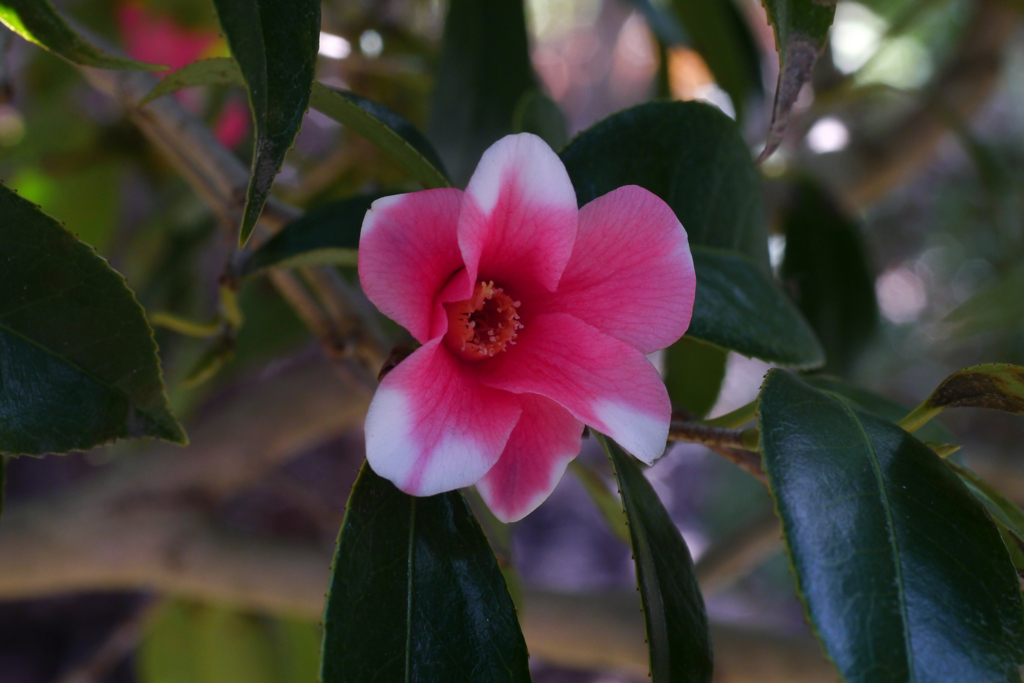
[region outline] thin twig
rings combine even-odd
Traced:
[[[744,450],[757,451],[759,436],[757,429],[738,429],[710,426],[700,422],[673,420],[670,425],[669,436],[669,441],[678,441],[699,443],[709,446],[718,446]]]

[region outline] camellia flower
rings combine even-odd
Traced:
[[[503,138],[485,152],[466,190],[436,189],[383,198],[374,202],[363,222],[359,253],[359,276],[366,294],[380,310],[407,329],[423,345],[385,376],[372,401],[366,420],[366,455],[373,470],[411,495],[426,496],[474,484],[497,518],[512,522],[528,514],[549,495],[580,448],[584,423],[609,436],[648,464],[664,453],[672,408],[662,378],[645,356],[680,339],[689,325],[695,293],[695,275],[686,233],[671,209],[657,196],[635,185],[619,188],[578,209],[574,189],[560,159],[539,137],[523,134]]]

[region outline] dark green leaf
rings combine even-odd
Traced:
[[[866,249],[858,225],[844,215],[838,206],[819,186],[808,181],[799,182],[783,219],[786,237],[786,247],[781,276],[804,316],[810,323],[825,350],[827,371],[846,376],[878,326],[878,310],[873,279],[867,261]]]
[[[665,350],[664,360],[665,372],[665,383],[673,406],[684,408],[700,417],[704,417],[714,405],[719,394],[726,370],[727,351],[721,347],[701,342],[689,336],[685,336]]]
[[[725,251],[696,247],[692,249],[697,278],[697,288],[693,314],[687,336],[773,363],[798,368],[819,367],[824,361],[824,354],[813,332],[794,305],[765,273],[743,256]]]
[[[388,155],[428,188],[445,187],[449,185],[444,167],[437,153],[426,138],[408,121],[384,105],[345,91],[330,88],[319,83],[313,83],[309,99],[310,106],[348,127],[352,131],[364,137]],[[242,86],[244,81],[235,60],[228,58],[216,58],[192,63],[175,72],[162,81],[141,101],[140,105],[183,88],[202,85]]]
[[[750,99],[763,96],[760,56],[751,31],[733,0],[672,0],[671,6],[685,29],[691,45],[703,58],[719,86],[730,96],[739,120],[743,119],[744,109]]]
[[[320,630],[316,623],[270,618],[243,613],[224,607],[169,601],[160,607],[148,627],[137,660],[137,673],[141,683],[291,683],[315,681],[319,662]]]
[[[424,498],[407,496],[364,464],[350,497],[335,556],[327,603],[321,679],[324,683],[378,681],[530,681],[527,650],[504,579],[484,535],[461,494],[456,491]]]
[[[139,102],[140,107],[154,100],[185,88],[199,86],[237,86],[244,87],[245,81],[234,58],[222,57],[201,60],[188,64],[172,73],[162,80],[143,98]]]
[[[317,83],[313,88],[310,102],[311,106],[348,127],[371,142],[387,154],[427,188],[449,187],[450,183],[442,161],[431,144],[411,123],[385,106],[349,92],[332,89]]]
[[[714,106],[696,102],[659,102],[640,105],[613,115],[581,133],[560,154],[574,185],[580,206],[621,186],[633,184],[646,188],[667,202],[687,231],[691,245],[709,246],[743,252],[768,271],[767,237],[760,177],[750,159],[750,153],[735,123]]]
[[[803,602],[826,650],[847,683],[903,683],[913,681],[1021,681],[1018,668],[1024,660],[1024,610],[1017,578],[998,530],[964,485],[937,455],[902,429],[869,413],[856,411],[834,397],[818,391],[784,370],[771,370],[765,380],[759,403],[761,439],[765,467]]]
[[[22,37],[74,63],[98,68],[140,70],[159,70],[165,67],[110,55],[98,49],[80,37],[55,10],[49,0],[0,0],[0,22]]]
[[[816,375],[802,378],[805,382],[818,389],[835,396],[851,407],[863,411],[871,412],[894,424],[898,423],[910,413],[912,409],[875,393],[847,383],[836,378],[824,375]],[[943,426],[937,422],[930,422],[915,433],[921,441],[947,444],[956,442],[956,438]]]
[[[713,664],[712,651],[704,602],[696,578],[692,559],[680,532],[635,461],[614,442],[598,434],[599,440],[610,460],[615,471],[629,527],[650,652],[651,677],[654,683],[708,683],[712,680]]]
[[[0,298],[0,453],[38,455],[86,449],[121,437],[152,436],[185,444],[185,434],[168,409],[155,343],[143,311],[121,277],[107,263],[31,203],[0,184],[0,291],[6,294]]]
[[[245,80],[256,131],[256,142],[251,175],[240,231],[240,244],[244,245],[254,228],[269,195],[273,181],[295,139],[308,106],[318,52],[320,25],[320,0],[213,0],[219,20],[232,53]]]
[[[662,46],[688,45],[689,37],[679,24],[674,15],[659,6],[655,6],[651,0],[624,0],[630,4],[635,6],[644,16],[651,30],[655,35]]]
[[[951,462],[947,462],[948,466],[952,468],[975,496],[982,502],[996,520],[1018,538],[1020,542],[1024,542],[1024,512],[1016,505],[997,490],[990,484],[966,468]]]
[[[971,366],[946,378],[924,403],[900,422],[909,431],[914,431],[948,407],[967,407],[991,409],[1024,416],[1024,367],[998,363]]]
[[[538,88],[529,55],[527,32],[522,0],[450,0],[442,42],[443,47],[432,99],[429,136],[437,146],[456,184],[462,186],[467,182],[482,154],[495,141],[512,132],[514,110],[524,94]]]
[[[7,456],[0,454],[0,516],[2,516],[6,489],[6,478]]]
[[[374,194],[356,196],[326,205],[309,213],[287,225],[258,249],[250,253],[242,252],[239,261],[234,265],[236,276],[244,277],[269,267],[291,267],[316,263],[328,263],[355,266],[362,222],[373,201],[385,195]]]
[[[762,0],[773,28],[779,55],[780,68],[771,120],[765,148],[760,156],[760,160],[766,159],[781,143],[792,108],[803,85],[810,80],[813,67],[826,42],[828,31],[834,18],[836,3],[822,0]]]
[[[557,103],[539,90],[532,90],[522,96],[513,113],[513,132],[518,133],[525,132],[535,134],[545,141],[553,150],[562,149],[568,140],[568,123]]]

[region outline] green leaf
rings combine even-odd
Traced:
[[[684,408],[700,417],[706,416],[716,402],[725,376],[727,351],[719,347],[701,342],[689,336],[685,336],[665,350],[664,360],[665,372],[665,382],[672,405]]]
[[[1024,367],[998,363],[971,366],[946,378],[924,403],[903,419],[900,425],[913,432],[948,407],[962,407],[985,408],[1024,416]]]
[[[364,464],[350,497],[335,556],[327,602],[321,676],[323,683],[370,681],[529,681],[528,655],[509,592],[487,540],[461,494],[456,491],[423,498],[407,496]]]
[[[241,278],[271,267],[284,268],[321,263],[355,266],[362,222],[373,201],[385,195],[381,194],[367,194],[349,198],[323,206],[290,223],[252,253],[241,252],[238,261],[234,265],[235,274]]]
[[[449,187],[450,183],[442,161],[431,144],[411,123],[385,106],[349,92],[332,89],[317,83],[313,88],[310,104],[316,109],[348,127],[371,142],[388,155],[427,188]]]
[[[793,106],[802,87],[810,79],[813,67],[826,43],[828,31],[834,18],[836,3],[819,0],[762,0],[773,28],[779,57],[780,68],[771,120],[765,148],[758,161],[768,158],[781,143]]]
[[[1018,668],[1024,660],[1024,609],[1017,578],[998,530],[957,476],[930,449],[898,427],[869,413],[854,410],[838,399],[818,391],[784,370],[771,370],[766,378],[759,402],[761,441],[765,466],[802,600],[826,651],[847,683],[908,683],[912,681],[1021,681]]]
[[[977,292],[947,315],[943,322],[953,326],[951,337],[965,338],[988,332],[1018,331],[1024,328],[1024,299],[1019,295],[1024,289],[1024,263],[998,276],[993,283]]]
[[[0,184],[0,261],[0,291],[7,294],[0,298],[0,426],[0,453],[38,455],[87,449],[118,438],[152,436],[183,444],[187,437],[168,409],[155,342],[143,311],[121,277],[88,246],[80,242],[36,206]]]
[[[318,52],[320,25],[320,0],[214,0],[218,17],[230,48],[244,78],[256,129],[256,141],[251,174],[240,231],[240,245],[244,245],[254,229],[286,153],[292,146],[308,106]]]
[[[803,315],[810,323],[825,350],[827,362],[824,370],[846,376],[863,350],[878,329],[878,309],[873,278],[868,265],[865,245],[858,225],[844,215],[837,204],[818,185],[806,180],[797,184],[794,195],[783,219],[786,237],[785,257],[781,269],[781,276],[787,291],[793,294]]]
[[[513,113],[513,133],[525,132],[534,134],[541,138],[554,150],[561,149],[568,141],[568,123],[564,115],[556,102],[539,90],[532,90],[524,94],[520,99]]]
[[[523,95],[538,88],[529,55],[527,30],[522,0],[451,0],[448,4],[439,66],[435,81],[428,134],[439,150],[457,186],[464,186],[485,150],[498,139],[512,132],[514,112]]]
[[[742,121],[745,107],[751,98],[764,96],[759,52],[750,29],[733,0],[672,0],[671,6],[685,29],[692,46],[703,58],[719,86],[731,97],[738,119]]]
[[[735,250],[744,253],[768,272],[767,236],[760,176],[750,160],[750,153],[735,123],[715,107],[700,102],[670,102],[658,101],[637,106],[612,115],[579,134],[560,154],[575,188],[580,206],[621,186],[633,184],[643,187],[662,198],[674,211],[686,230],[691,244]]]
[[[186,65],[170,74],[162,80],[145,96],[138,102],[140,107],[154,100],[185,88],[199,86],[245,86],[245,81],[236,61],[229,57],[222,57],[196,61]]]
[[[1024,512],[1016,505],[997,490],[990,484],[966,468],[951,462],[947,461],[947,465],[957,474],[976,498],[984,504],[995,520],[1007,529],[1022,542],[1024,542]]]
[[[875,393],[847,383],[836,378],[825,375],[815,375],[801,378],[808,384],[838,398],[851,407],[863,411],[871,412],[892,423],[898,423],[911,412],[911,408],[886,398]],[[923,426],[916,434],[917,438],[925,442],[941,443],[945,444],[957,442],[956,438],[943,426],[937,422],[932,422]]]
[[[313,83],[309,99],[309,105],[364,137],[388,155],[427,188],[446,187],[450,185],[440,157],[426,138],[408,121],[384,105],[348,92],[330,88],[319,83]],[[162,81],[140,102],[140,106],[152,100],[184,88],[202,85],[240,86],[245,84],[234,58],[215,58],[192,63],[175,72]]]
[[[243,613],[224,607],[169,601],[160,607],[149,625],[137,658],[137,672],[141,683],[290,683],[316,680],[319,659],[320,629],[316,623],[281,619],[274,619]]]
[[[596,435],[611,462],[616,475],[629,528],[650,653],[651,676],[654,683],[708,683],[712,680],[713,665],[712,650],[704,601],[697,582],[692,559],[680,532],[636,462],[613,441],[601,435]]]
[[[692,250],[697,279],[697,287],[693,314],[687,336],[772,363],[798,368],[818,368],[824,361],[824,353],[812,330],[791,301],[780,290],[767,274],[741,255],[725,251],[696,247]]]
[[[57,12],[48,0],[0,0],[0,22],[23,38],[44,48],[74,63],[97,68],[139,70],[160,70],[166,67],[113,56],[98,49],[81,38]]]
[[[578,479],[597,507],[611,532],[625,543],[631,543],[630,533],[621,502],[607,487],[602,477],[581,463],[578,458],[570,462],[569,468]]]

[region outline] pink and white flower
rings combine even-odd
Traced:
[[[672,408],[662,379],[645,356],[680,339],[690,323],[696,281],[686,233],[671,209],[657,196],[635,185],[619,188],[578,209],[574,189],[559,157],[538,137],[523,133],[500,140],[484,154],[465,191],[439,188],[376,200],[363,220],[358,274],[366,294],[380,310],[407,329],[423,345],[384,378],[372,402],[366,420],[366,455],[373,470],[411,495],[426,496],[474,484],[497,518],[512,522],[531,512],[549,495],[580,448],[584,423],[609,436],[648,464],[664,453]]]

